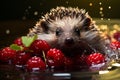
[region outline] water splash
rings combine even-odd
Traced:
[[[109,14],[110,16],[110,12],[112,9],[112,5],[111,7],[110,2],[111,1],[107,0],[104,2],[101,0],[99,2],[95,1],[98,3],[93,2],[90,2],[89,5],[91,8],[92,6],[94,7],[98,4],[98,10],[99,10],[98,14],[100,15],[100,19],[103,20],[104,20],[106,17],[109,22],[111,20]],[[106,12],[107,10],[107,14]],[[95,5],[93,5],[93,4],[94,4]],[[96,8],[97,8],[97,7],[96,6]]]

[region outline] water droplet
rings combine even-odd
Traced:
[[[26,9],[25,12],[28,12],[28,9]]]
[[[91,3],[89,3],[89,6],[93,6],[93,4]]]
[[[110,18],[108,18],[108,21],[110,21]]]
[[[6,31],[6,34],[10,34],[10,30],[8,28]]]
[[[108,9],[111,9],[111,6],[108,6]]]
[[[66,1],[66,5],[67,4],[70,2]]]
[[[99,5],[102,5],[102,2],[99,2]]]
[[[101,12],[103,9],[103,7],[100,7]]]
[[[28,9],[31,9],[31,6],[28,6]]]
[[[103,18],[100,19],[103,20]]]
[[[102,10],[101,12],[100,10],[99,14],[103,14]]]
[[[34,15],[38,15],[38,11],[36,11],[35,10]]]

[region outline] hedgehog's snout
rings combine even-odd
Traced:
[[[74,44],[74,39],[71,37],[69,37],[65,39],[65,43],[66,45],[70,45]]]

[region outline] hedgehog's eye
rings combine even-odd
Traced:
[[[56,36],[57,36],[61,35],[62,31],[62,29],[61,28],[57,28],[56,31]]]
[[[80,30],[77,26],[74,30],[74,32],[78,35],[80,35]]]

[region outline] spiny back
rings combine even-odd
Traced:
[[[42,17],[42,19],[48,22],[54,21],[54,20],[58,19],[62,19],[66,17],[75,18],[79,18],[84,19],[82,18],[88,17],[88,15],[85,11],[84,9],[81,9],[69,7],[68,8],[62,7],[57,7],[56,9],[52,9],[51,8],[50,13],[44,14],[46,15]]]

